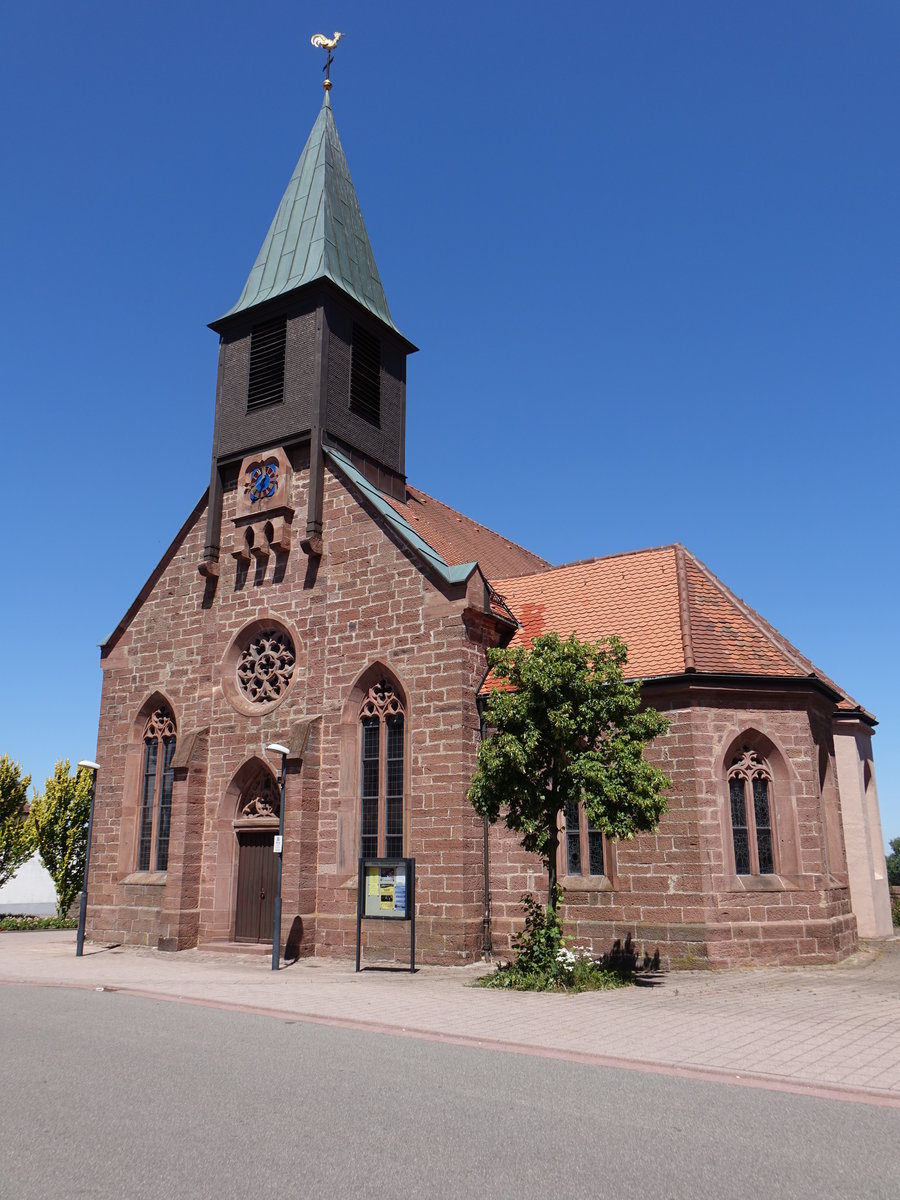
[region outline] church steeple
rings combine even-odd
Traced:
[[[327,78],[325,99],[237,303],[210,326],[221,338],[206,543],[201,571],[209,577],[217,574],[221,543],[233,535],[222,527],[222,493],[237,480],[240,495],[251,494],[250,479],[269,469],[286,488],[290,471],[309,471],[304,535],[292,534],[294,511],[277,497],[257,498],[236,522],[237,533],[232,552],[236,558],[288,552],[297,539],[307,554],[321,554],[324,486],[324,446],[340,449],[381,490],[405,499],[405,401],[406,357],[415,349],[393,322],[332,112]],[[251,528],[254,513],[278,512],[281,526],[268,519]]]
[[[319,279],[329,279],[390,328],[395,329],[331,108],[330,96],[327,91],[320,111],[238,301],[225,316],[231,316]]]

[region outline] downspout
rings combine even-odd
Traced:
[[[482,818],[483,824],[483,906],[482,929],[482,952],[485,957],[492,954],[491,912],[489,835],[489,823],[486,816]],[[476,705],[479,717],[479,738],[482,743],[485,739],[485,716],[484,712],[485,700],[480,695],[480,685],[476,697]]]
[[[483,816],[483,899],[482,934],[482,951],[484,956],[492,955],[490,867],[489,832],[489,820]],[[484,742],[486,735],[485,709],[488,698],[480,693],[493,668],[488,665],[476,689],[476,706],[479,717],[479,734],[480,742]],[[505,601],[485,579],[486,586],[490,592],[491,599],[497,602],[503,609],[517,628],[521,627],[514,614]],[[507,645],[514,633],[510,632],[504,641],[501,637],[501,644]]]

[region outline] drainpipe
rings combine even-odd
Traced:
[[[486,816],[483,820],[483,888],[484,904],[482,922],[482,948],[484,956],[492,953],[491,907],[489,838],[489,823]],[[492,670],[488,664],[476,689],[476,706],[479,717],[479,734],[481,743],[485,740],[486,733],[485,709],[488,697],[481,695],[481,690]],[[485,580],[489,595],[486,594],[486,604],[489,608],[489,598],[497,602],[505,611],[516,628],[522,627],[502,596]],[[514,635],[514,629],[510,629],[500,635],[500,645],[507,646]]]
[[[482,922],[482,951],[485,956],[492,954],[490,874],[489,839],[489,823],[487,817],[483,817],[483,892],[484,902]],[[484,702],[482,697],[476,693],[476,704],[479,717],[479,733],[480,741],[485,741],[485,731]]]

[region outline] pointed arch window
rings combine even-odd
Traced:
[[[389,681],[381,680],[369,689],[360,711],[361,741],[361,828],[360,855],[366,858],[383,857],[394,858],[403,856],[403,817],[405,777],[405,714],[400,696]]]
[[[153,861],[155,871],[167,871],[172,794],[174,775],[172,765],[176,744],[176,727],[174,717],[167,705],[161,705],[152,712],[143,734],[143,758],[138,860],[138,871],[149,871]]]
[[[737,875],[755,875],[776,873],[772,819],[772,790],[773,776],[768,764],[755,750],[745,747],[733,758],[727,774],[735,871]]]

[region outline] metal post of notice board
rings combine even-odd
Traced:
[[[358,861],[356,950],[356,972],[361,970],[361,928],[363,919],[408,921],[410,926],[410,972],[415,973],[415,860],[411,858],[388,859],[384,858],[365,859],[361,857]]]

